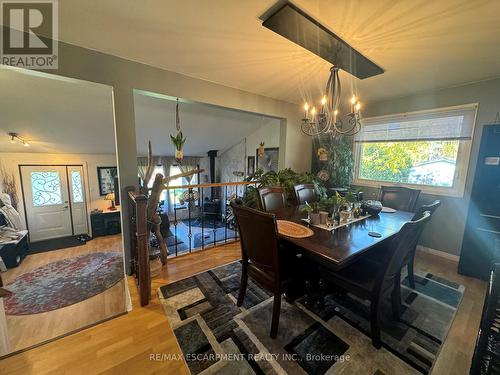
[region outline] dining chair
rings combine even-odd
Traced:
[[[403,211],[414,212],[417,200],[419,196],[421,191],[416,189],[411,189],[406,187],[396,186],[382,186],[380,192],[378,200],[381,202],[383,206]]]
[[[423,205],[418,208],[412,220],[414,221],[419,219],[423,216],[425,212],[429,212],[432,218],[434,213],[441,204],[441,200],[435,200],[434,202],[428,205]],[[415,247],[412,252],[410,252],[407,263],[408,282],[410,287],[415,290],[414,266],[414,261],[416,250],[417,243]]]
[[[385,257],[379,263],[367,257],[362,257],[354,263],[336,272],[322,268],[320,272],[320,277],[323,283],[328,282],[356,295],[361,298],[370,301],[370,322],[372,343],[377,349],[381,347],[380,326],[381,305],[385,297],[390,294],[393,314],[394,319],[399,319],[401,308],[400,283],[401,277],[401,270],[408,255],[414,248],[426,222],[430,219],[430,213],[426,212],[421,218],[415,221],[410,221],[405,223],[398,234],[388,243],[388,250]]]
[[[266,212],[272,212],[286,207],[286,197],[284,188],[279,186],[273,187],[267,187],[258,189],[259,198],[261,209]]]
[[[286,280],[284,276],[285,270],[282,268],[284,260],[280,253],[280,246],[276,222],[275,215],[270,213],[266,213],[239,205],[231,201],[231,206],[235,214],[240,236],[242,256],[242,269],[240,287],[237,302],[237,306],[241,306],[244,300],[249,276],[260,285],[274,294],[274,298],[270,337],[274,339],[277,335],[281,303],[281,297]]]
[[[310,203],[319,201],[319,196],[316,191],[315,188],[314,184],[300,184],[294,186],[294,190],[296,198],[296,203],[299,205],[305,204],[306,202]]]

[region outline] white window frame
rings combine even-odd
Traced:
[[[420,184],[404,183],[364,179],[359,177],[360,164],[361,160],[362,142],[354,142],[354,168],[353,185],[381,188],[381,186],[403,186],[416,189],[420,189],[423,193],[432,195],[456,197],[464,197],[465,185],[469,167],[473,138],[469,140],[459,140],[459,145],[453,182],[452,187],[434,186]],[[404,117],[410,114],[415,115],[422,114],[422,115],[439,111],[452,110],[463,108],[469,108],[473,105],[477,107],[473,122],[472,138],[474,136],[477,114],[478,103],[464,105],[444,108],[437,108],[429,110],[418,111],[366,118],[366,120],[373,120],[382,121],[386,118],[393,118],[396,116]]]

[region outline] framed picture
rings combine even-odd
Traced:
[[[278,168],[279,148],[264,148],[264,156],[259,156],[258,148],[256,151],[256,169],[262,169],[264,173],[271,171],[277,172]]]
[[[248,156],[247,165],[247,175],[250,176],[254,175],[255,171],[255,157],[253,156]]]
[[[101,196],[105,196],[109,193],[114,192],[115,181],[115,177],[117,177],[117,167],[97,167],[97,171],[99,187],[99,192]]]

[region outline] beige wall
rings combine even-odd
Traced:
[[[442,200],[442,206],[437,212],[431,223],[426,229],[421,240],[421,245],[459,256],[464,231],[471,191],[473,184],[483,125],[494,122],[496,113],[500,110],[500,79],[497,79],[425,93],[421,93],[406,97],[372,103],[367,103],[363,115],[367,117],[414,111],[473,103],[479,103],[477,118],[464,196],[459,198],[439,196],[434,196],[423,194],[417,204],[427,203],[437,199]],[[369,197],[374,194],[373,189],[365,188]]]
[[[280,130],[279,123],[274,121],[258,129],[250,135],[246,137],[246,156],[256,156],[256,151],[262,141],[265,143],[265,148],[269,148],[280,147]],[[245,164],[246,167],[246,161]]]
[[[36,164],[45,165],[50,164],[54,165],[59,164],[80,164],[84,166],[87,200],[87,204],[88,213],[94,209],[103,209],[109,207],[110,202],[104,200],[99,194],[97,171],[97,166],[116,166],[116,156],[112,154],[51,154],[29,153],[0,153],[0,162],[7,172],[12,173],[16,179],[19,201],[18,210],[24,223],[26,223],[24,209],[19,170],[19,165],[26,164]]]
[[[298,125],[300,121],[300,109],[297,105],[194,78],[79,47],[64,43],[59,43],[58,69],[49,73],[62,76],[110,85],[114,92],[115,126],[119,176],[121,188],[137,184],[135,122],[133,92],[133,88],[167,95],[176,96],[195,101],[280,118],[280,167],[290,167],[299,171],[310,170],[310,157],[311,139],[301,134]],[[128,221],[122,220],[126,259],[128,260],[130,252]],[[127,216],[127,208],[124,204],[122,215]]]

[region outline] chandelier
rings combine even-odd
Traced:
[[[361,129],[361,116],[360,112],[361,104],[354,94],[350,101],[350,111],[345,116],[343,122],[339,109],[341,94],[341,85],[339,75],[339,67],[333,65],[330,71],[330,75],[326,85],[325,95],[321,99],[319,113],[314,106],[310,107],[307,101],[304,106],[304,117],[301,121],[301,129],[303,133],[312,136],[317,136],[321,134],[327,134],[335,136],[340,135],[352,136],[358,133]]]

